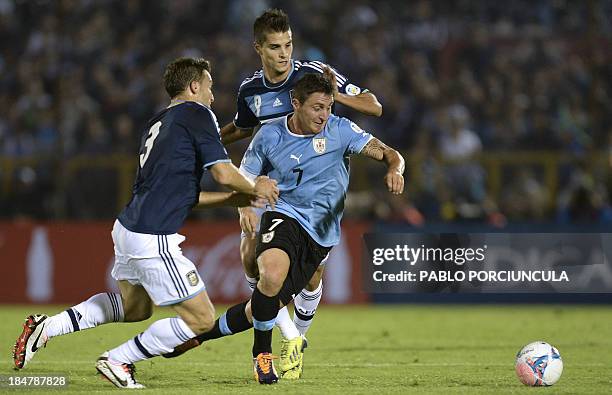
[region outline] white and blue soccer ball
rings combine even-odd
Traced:
[[[559,351],[554,347],[543,341],[536,341],[525,346],[516,354],[515,370],[519,379],[523,384],[531,386],[550,386],[556,383],[562,375],[563,367],[563,363]]]

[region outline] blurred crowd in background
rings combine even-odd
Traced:
[[[382,118],[362,116],[338,105],[335,109],[406,155],[409,166],[406,176],[408,189],[403,197],[391,197],[383,187],[384,166],[354,163],[359,170],[347,204],[347,217],[390,220],[419,225],[430,222],[471,221],[502,227],[509,222],[612,224],[612,1],[520,0],[505,2],[465,0],[453,1],[362,1],[182,0],[148,1],[83,0],[23,1],[0,0],[0,214],[1,218],[70,219],[112,218],[118,211],[117,196],[128,179],[118,177],[116,158],[130,158],[133,177],[142,127],[149,117],[169,103],[160,79],[166,63],[179,55],[203,56],[212,62],[215,100],[213,106],[222,127],[234,118],[236,93],[240,82],[262,66],[252,46],[252,23],[266,8],[281,7],[289,14],[294,37],[294,59],[319,60],[331,64],[354,83],[375,93],[383,106]],[[491,162],[502,157],[507,159],[497,171],[495,189],[491,189]],[[248,142],[243,141],[228,147],[237,163]],[[231,210],[214,210],[201,215],[210,216],[236,215]],[[205,189],[215,188],[211,181],[203,180]]]

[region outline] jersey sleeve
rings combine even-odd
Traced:
[[[263,127],[251,141],[241,161],[240,170],[243,175],[252,179],[262,174],[267,163],[267,150],[268,144],[266,144],[265,131]]]
[[[240,90],[238,94],[237,101],[237,111],[233,121],[235,126],[240,129],[248,129],[256,127],[260,123],[258,119],[252,111],[247,104],[246,99]]]
[[[362,88],[350,81],[347,77],[342,74],[335,68],[330,66],[336,77],[337,84],[339,92],[346,94],[350,96],[356,96],[369,90]],[[324,68],[329,66],[319,61],[313,61],[311,62],[307,62],[303,64],[303,67],[307,67],[318,72],[323,73]]]
[[[346,118],[339,118],[339,126],[338,126],[342,141],[345,145],[347,154],[358,154],[373,137],[371,134],[361,129],[358,125]]]
[[[196,149],[201,156],[203,162],[203,166],[207,168],[217,163],[224,162],[231,162],[226,150],[220,139],[220,132],[217,120],[215,114],[209,109],[205,107],[199,107],[192,111],[188,123],[188,128],[195,141]]]

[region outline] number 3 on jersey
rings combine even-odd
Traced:
[[[145,142],[144,152],[139,157],[140,162],[140,166],[142,169],[150,154],[155,140],[159,134],[162,123],[157,121],[149,130],[149,134]]]

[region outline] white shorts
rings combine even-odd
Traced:
[[[135,285],[142,285],[154,303],[159,306],[176,304],[193,297],[205,290],[205,286],[195,266],[190,260],[183,256],[179,246],[186,238],[178,233],[170,235],[158,235],[135,233],[125,228],[117,219],[113,225],[112,238],[114,243],[115,261],[111,274],[115,280],[126,280]]]

